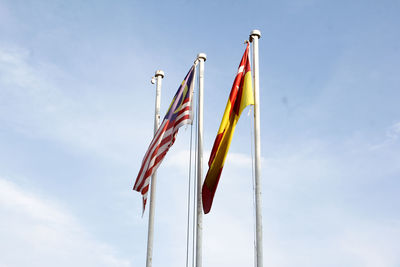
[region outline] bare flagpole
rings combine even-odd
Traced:
[[[155,203],[156,181],[156,172],[153,173],[151,180],[150,198],[149,211],[148,234],[147,248],[146,267],[151,267],[152,265],[153,240],[154,234],[154,225]],[[154,130],[154,135],[159,128],[160,118],[160,104],[161,90],[162,80],[164,76],[164,72],[161,70],[157,70],[155,73],[155,77],[156,81],[154,81],[154,76],[152,79],[152,84],[156,83],[156,92],[155,107]]]
[[[260,119],[259,96],[259,62],[258,45],[258,41],[261,36],[261,32],[258,30],[253,30],[250,34],[250,40],[253,45],[253,68],[254,90],[254,126],[255,154],[255,191],[256,213],[256,267],[263,267],[263,258],[262,225],[262,210],[261,206],[262,202],[261,193],[261,166],[260,159],[261,155],[260,142]]]
[[[199,82],[198,105],[198,130],[197,149],[198,147],[197,156],[197,210],[196,233],[196,267],[202,267],[202,217],[203,213],[201,191],[202,186],[203,168],[203,101],[204,79],[204,63],[206,60],[206,54],[200,52],[197,57],[199,61]]]

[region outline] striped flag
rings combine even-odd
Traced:
[[[204,213],[206,214],[210,211],[214,196],[222,171],[236,125],[243,109],[249,105],[254,105],[254,98],[252,86],[251,72],[249,58],[249,45],[248,43],[246,49],[240,63],[230,94],[225,110],[211,153],[210,158],[208,163],[209,167],[202,189],[202,200]]]
[[[156,132],[152,141],[149,146],[147,151],[143,159],[142,164],[135,183],[133,189],[141,193],[143,197],[143,213],[146,205],[148,191],[149,189],[150,178],[161,163],[169,149],[173,144],[179,128],[183,125],[192,123],[192,99],[195,71],[195,65],[193,65],[186,76],[174,97],[164,118],[160,126]]]

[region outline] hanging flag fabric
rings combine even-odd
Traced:
[[[248,43],[246,49],[240,63],[230,94],[225,110],[211,153],[210,158],[208,163],[209,167],[202,189],[202,200],[204,213],[206,214],[210,211],[214,196],[222,171],[236,125],[243,109],[249,105],[254,105],[254,98],[252,86],[251,72],[249,58],[249,45]]]
[[[160,126],[154,136],[143,159],[141,167],[134,185],[133,189],[141,193],[143,197],[143,213],[146,205],[148,191],[149,189],[150,178],[161,163],[169,149],[173,144],[179,128],[183,125],[192,123],[192,99],[195,71],[195,65],[193,65],[189,71],[175,95],[163,120]]]

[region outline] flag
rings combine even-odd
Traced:
[[[141,167],[134,185],[133,190],[141,192],[143,199],[143,213],[146,205],[148,191],[149,189],[150,178],[161,163],[169,149],[173,144],[179,128],[183,125],[192,123],[192,99],[195,71],[195,65],[193,65],[189,71],[175,95],[163,120],[160,126],[154,136],[143,159]]]
[[[243,109],[249,105],[254,105],[254,98],[252,86],[251,72],[249,58],[249,45],[248,43],[246,49],[240,63],[230,94],[217,135],[215,139],[208,164],[209,168],[202,188],[202,200],[204,213],[206,214],[210,211],[214,196],[222,171],[236,125]]]

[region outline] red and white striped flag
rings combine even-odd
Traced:
[[[161,163],[169,149],[173,144],[179,128],[183,125],[192,123],[192,99],[195,71],[195,65],[193,65],[186,76],[173,99],[171,104],[160,126],[156,132],[152,141],[143,159],[142,164],[135,183],[133,189],[141,193],[143,197],[143,213],[146,205],[148,191],[149,189],[150,178]]]

